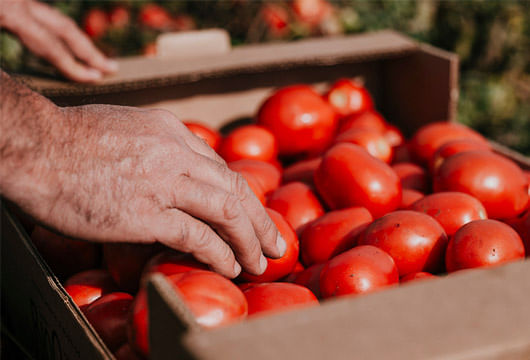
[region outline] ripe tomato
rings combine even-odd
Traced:
[[[448,122],[435,122],[422,127],[416,132],[411,140],[411,144],[414,154],[422,163],[427,164],[432,158],[435,152],[443,145],[451,141],[462,139],[474,140],[483,143],[487,143],[486,139],[481,135],[473,130],[461,124]]]
[[[341,120],[339,128],[339,133],[345,132],[349,130],[355,129],[359,129],[376,131],[379,133],[384,134],[388,126],[382,115],[375,111],[370,109],[359,113],[355,113],[345,117]]]
[[[446,257],[446,267],[448,272],[453,272],[459,270],[472,268],[492,266],[525,258],[525,250],[521,239],[517,233],[508,225],[496,220],[487,219],[485,220],[476,220],[469,223],[460,228],[451,239],[447,248]]]
[[[139,356],[132,348],[128,343],[124,343],[114,354],[116,360],[141,360],[144,359]]]
[[[286,9],[278,4],[272,3],[264,3],[260,11],[261,17],[266,26],[269,33],[274,37],[281,37],[285,35],[289,32],[289,15]]]
[[[266,313],[284,311],[293,308],[297,308],[318,305],[318,301],[314,294],[308,289],[302,286],[290,283],[276,283],[263,283],[246,289],[243,293],[247,300],[248,304],[248,313],[250,317],[259,313],[261,314]]]
[[[318,26],[332,11],[332,6],[325,0],[294,0],[291,4],[295,15],[302,23],[310,27]]]
[[[409,163],[414,161],[414,158],[410,148],[410,145],[407,143],[403,143],[403,144],[393,147],[394,153],[392,164],[395,164],[405,162]]]
[[[528,183],[522,170],[512,161],[494,153],[482,151],[471,151],[454,155],[446,159],[439,169],[434,179],[434,188],[435,192],[446,191],[455,191],[467,193],[477,198],[484,206],[489,217],[499,219],[506,219],[515,217],[525,211],[528,201]]]
[[[117,286],[107,270],[99,269],[93,269],[81,272],[72,276],[65,281],[64,288],[73,300],[76,305],[84,312],[89,305],[104,295],[117,290]]]
[[[321,272],[325,265],[325,263],[316,264],[311,266],[304,270],[296,274],[292,282],[296,284],[301,285],[309,289],[317,298],[321,298],[320,291],[320,278]]]
[[[335,143],[340,143],[344,142],[358,145],[365,149],[372,156],[384,162],[389,163],[391,162],[393,154],[393,150],[383,134],[374,130],[362,129],[356,129],[354,128],[340,133],[335,139]]]
[[[112,28],[118,29],[122,29],[129,25],[130,19],[130,13],[128,9],[124,6],[114,6],[110,11],[108,15],[109,21]]]
[[[398,208],[401,202],[401,187],[400,180],[391,167],[379,160],[372,157],[363,149],[356,145],[345,143],[336,145],[326,152],[320,165],[315,172],[315,185],[319,193],[330,208],[335,209],[357,206],[366,207],[375,219]]]
[[[405,140],[404,136],[399,128],[393,125],[386,124],[388,125],[383,133],[385,138],[390,145],[390,146],[394,147],[402,145],[405,141]]]
[[[133,302],[133,298],[130,294],[119,292],[114,292],[102,296],[87,307],[85,315],[90,323],[94,328],[105,344],[111,351],[115,351],[127,341],[126,323],[131,306]]]
[[[448,142],[438,148],[434,154],[430,162],[429,166],[432,174],[435,174],[439,168],[447,158],[458,153],[477,150],[490,151],[491,147],[487,142],[483,142],[467,139],[461,139]]]
[[[166,276],[196,270],[208,270],[208,266],[195,260],[190,254],[181,253],[173,250],[166,250],[152,257],[146,264],[142,273],[142,284],[147,278],[147,277],[153,274],[158,273],[162,274]]]
[[[269,163],[262,161],[247,159],[240,160],[228,163],[228,167],[233,171],[240,173],[246,178],[246,174],[251,174],[259,184],[264,193],[268,194],[278,188],[280,184],[282,175],[281,174],[277,167]]]
[[[193,30],[197,28],[197,25],[195,21],[191,16],[183,14],[179,14],[174,17],[172,21],[172,27],[174,31],[189,31]]]
[[[284,217],[284,218],[298,234],[303,226],[323,215],[324,211],[318,199],[309,186],[300,182],[293,182],[288,184],[283,185],[270,194],[267,203],[267,207],[276,211]]]
[[[396,173],[400,179],[401,184],[403,189],[413,189],[425,193],[429,192],[430,185],[429,182],[428,175],[425,169],[413,163],[403,162],[396,164],[392,165],[392,168]]]
[[[359,245],[371,245],[376,246],[387,252],[394,260],[401,276],[420,271],[437,272],[443,269],[444,255],[448,240],[444,230],[436,220],[425,214],[413,211],[402,210],[393,212],[386,215],[370,224],[359,241]]]
[[[525,251],[527,256],[530,256],[530,210],[527,210],[523,215],[515,219],[511,219],[507,222],[513,229],[517,231],[523,242],[525,246]]]
[[[374,106],[373,101],[368,91],[361,85],[357,82],[346,79],[340,79],[332,85],[324,96],[327,102],[334,108],[336,112],[343,116],[360,113],[367,110],[371,110]]]
[[[347,295],[356,295],[368,293],[375,291],[387,286],[398,284],[399,280],[398,270],[394,261],[391,256],[384,251],[374,246],[358,246],[335,257],[326,263],[321,273],[320,282],[320,287],[321,297],[326,298]]]
[[[244,159],[248,159],[259,160],[267,162],[271,162],[276,159],[278,152],[278,147],[277,142],[273,133],[264,127],[253,125],[245,125],[233,130],[229,135],[225,137],[221,144],[219,151],[220,155],[228,162]]]
[[[287,246],[284,255],[278,259],[267,259],[268,265],[267,269],[262,275],[256,276],[243,271],[240,276],[240,279],[250,282],[268,282],[277,280],[291,273],[297,263],[299,252],[299,243],[296,235],[292,228],[282,216],[277,212],[271,209],[266,209],[268,214],[275,224],[286,243]]]
[[[437,278],[437,276],[427,272],[414,272],[416,273],[411,273],[401,278],[399,282],[404,283],[412,281],[430,279]]]
[[[106,13],[100,9],[95,8],[88,11],[85,16],[83,20],[83,28],[87,35],[93,39],[97,39],[104,35],[108,29],[109,25],[109,20]]]
[[[300,240],[300,250],[303,263],[307,266],[318,263],[322,263],[342,252],[353,247],[358,235],[371,223],[373,219],[369,211],[363,207],[355,207],[345,209],[332,211],[325,214],[308,224],[301,233]]]
[[[283,183],[285,184],[291,182],[301,182],[305,183],[310,186],[313,186],[313,181],[314,173],[322,161],[322,157],[318,157],[316,158],[299,161],[289,166],[284,170],[283,175]]]
[[[402,194],[402,200],[400,205],[398,209],[401,210],[408,210],[412,204],[421,199],[425,196],[424,194],[416,190],[410,189],[403,189]]]
[[[36,226],[31,235],[32,242],[36,247],[41,255],[57,277],[63,279],[71,275],[82,271],[98,267],[101,257],[101,248],[99,244],[85,241],[73,240],[57,234],[39,226]]]
[[[410,207],[410,210],[421,212],[433,217],[444,229],[447,235],[452,236],[461,227],[467,223],[475,220],[486,219],[487,215],[486,209],[477,199],[470,195],[458,192],[441,192],[425,196]]]
[[[278,142],[280,155],[290,156],[297,155],[317,155],[328,147],[334,136],[337,124],[337,115],[329,105],[310,87],[306,85],[294,85],[277,90],[260,107],[257,117],[258,124],[267,128],[273,133]]]
[[[195,121],[185,121],[184,124],[192,133],[202,139],[213,149],[218,152],[221,144],[222,138],[220,133],[209,127],[205,125]]]
[[[301,261],[297,261],[291,273],[286,276],[282,281],[287,282],[293,282],[293,281],[300,272],[304,271],[305,268],[304,267],[300,262]]]
[[[163,8],[158,5],[151,3],[149,3],[142,6],[139,12],[138,17],[138,21],[140,25],[148,27],[157,30],[166,30],[172,28],[172,20],[168,12]]]

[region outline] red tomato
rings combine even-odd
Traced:
[[[530,171],[524,171],[524,173],[527,179],[528,185],[529,183],[528,191],[529,197],[530,195]],[[529,208],[530,210],[530,205]]]
[[[110,26],[117,29],[122,29],[129,25],[130,19],[130,14],[129,10],[125,7],[123,6],[115,6],[115,7],[111,9],[108,15],[110,23]]]
[[[83,20],[83,28],[87,35],[93,39],[97,39],[105,34],[109,26],[109,20],[106,13],[100,9],[90,9],[86,14]]]
[[[318,199],[307,184],[299,182],[293,182],[288,184],[283,185],[270,194],[267,203],[267,207],[276,211],[281,214],[298,234],[303,226],[323,215],[324,211]]]
[[[400,180],[391,167],[379,160],[372,157],[363,149],[356,145],[345,143],[336,145],[326,152],[320,165],[315,173],[315,185],[319,193],[327,204],[333,209],[357,206],[366,207],[375,219],[398,208],[401,202],[401,187]]]
[[[322,161],[322,157],[318,157],[312,159],[299,161],[289,166],[284,170],[283,175],[283,183],[296,182],[302,182],[312,186],[313,182],[314,173]]]
[[[271,209],[266,209],[268,214],[275,224],[286,243],[287,247],[284,255],[278,259],[267,259],[268,265],[267,269],[263,274],[258,276],[250,274],[246,272],[241,273],[240,278],[245,281],[252,282],[271,282],[282,278],[292,272],[298,260],[299,250],[299,243],[296,235],[292,228],[282,216],[277,212]]]
[[[310,87],[306,85],[294,85],[277,90],[264,102],[259,110],[257,117],[258,124],[268,128],[274,135],[278,142],[280,155],[317,155],[328,147],[334,136],[337,124],[337,116],[331,107]]]
[[[85,315],[90,323],[94,328],[105,344],[111,351],[115,351],[127,341],[126,325],[129,312],[134,298],[130,294],[118,292],[114,292],[102,296],[87,307]]]
[[[101,257],[101,248],[99,244],[85,241],[73,240],[51,232],[37,225],[31,235],[32,242],[36,247],[41,255],[57,277],[63,279],[73,274],[86,270],[98,267]]]
[[[416,190],[408,189],[403,189],[402,194],[402,199],[400,207],[399,205],[399,210],[405,210],[410,209],[410,206],[425,196],[424,194]]]
[[[221,135],[213,129],[203,124],[193,121],[185,121],[184,124],[192,133],[202,139],[213,149],[218,153],[222,139]]]
[[[278,4],[272,3],[265,3],[260,10],[260,14],[262,19],[266,26],[269,33],[270,34],[275,37],[281,37],[285,35],[289,32],[289,15],[286,9]]]
[[[369,154],[378,159],[387,163],[391,162],[393,154],[393,150],[383,134],[373,130],[363,129],[351,129],[340,133],[335,139],[335,143],[339,143],[344,142],[358,145],[365,149]]]
[[[455,191],[467,193],[477,198],[484,206],[490,218],[505,219],[515,217],[525,211],[528,201],[528,182],[522,170],[512,161],[494,153],[481,151],[471,151],[454,155],[444,161],[434,179],[434,188],[435,192],[446,191]]]
[[[428,175],[425,169],[415,164],[406,162],[396,164],[392,165],[392,168],[396,173],[400,179],[401,183],[403,189],[413,189],[425,193],[429,192],[429,184]]]
[[[404,283],[412,281],[430,279],[437,278],[437,276],[427,272],[414,272],[416,273],[411,273],[401,278],[399,282]]]
[[[142,271],[146,262],[162,249],[157,246],[149,244],[111,243],[106,243],[103,247],[103,252],[105,263],[111,275],[114,280],[122,290],[133,293],[138,289]]]
[[[360,113],[367,110],[371,110],[374,106],[373,101],[368,91],[363,86],[356,82],[348,79],[341,79],[332,84],[324,97],[335,110],[338,113],[342,116],[347,116],[347,115]]]
[[[263,205],[267,204],[266,203],[266,193],[261,184],[263,182],[258,179],[257,179],[255,175],[249,172],[243,172],[239,173],[245,178],[249,187],[257,198],[261,203]]]
[[[166,250],[156,255],[147,262],[143,270],[142,277],[142,283],[146,280],[148,276],[158,273],[162,274],[166,276],[196,270],[208,270],[208,266],[195,260],[190,254],[179,253],[179,252],[172,250]]]
[[[220,155],[228,162],[244,159],[248,159],[259,160],[267,162],[271,162],[276,159],[278,152],[278,146],[275,137],[271,131],[263,127],[254,125],[245,125],[234,130],[227,136],[223,140],[219,151]]]
[[[332,10],[329,4],[324,0],[294,0],[291,4],[295,15],[301,22],[311,27],[315,26],[320,24]]]
[[[426,196],[415,203],[410,208],[410,210],[421,212],[433,217],[444,229],[447,235],[452,236],[461,227],[467,223],[473,221],[487,218],[487,212],[483,205],[475,198],[467,194],[458,192],[441,192]]]
[[[530,210],[527,210],[522,216],[514,219],[510,219],[507,223],[518,233],[522,240],[525,246],[525,251],[527,256],[530,256]]]
[[[99,269],[94,269],[81,272],[72,276],[65,281],[64,286],[65,290],[72,298],[75,304],[84,312],[89,305],[104,295],[117,290],[117,286],[107,270]]]
[[[149,338],[148,334],[149,320],[147,302],[147,294],[144,288],[141,288],[134,300],[127,324],[127,333],[130,346],[138,353],[145,357],[149,357]]]
[[[355,129],[359,129],[376,131],[382,134],[388,129],[388,125],[384,119],[379,113],[374,110],[368,110],[347,116],[341,120],[339,129],[339,133],[345,132],[349,130]]]
[[[137,353],[133,351],[132,347],[127,343],[121,346],[114,354],[116,360],[142,360],[142,358]]]
[[[432,158],[435,152],[443,145],[451,141],[465,139],[478,141],[483,143],[487,143],[486,139],[481,135],[473,130],[461,124],[448,122],[435,122],[421,127],[415,134],[411,140],[412,149],[416,157],[424,163],[427,164]]]
[[[195,21],[191,16],[183,14],[182,14],[175,16],[172,21],[172,27],[174,31],[188,31],[193,30],[197,28],[197,25]]]
[[[302,271],[297,274],[296,275],[292,282],[296,284],[301,285],[309,289],[317,298],[321,298],[320,291],[320,278],[321,272],[326,263],[321,263],[313,265]]]
[[[413,155],[410,149],[410,147],[408,143],[404,143],[393,148],[394,152],[393,161],[392,159],[392,164],[395,164],[405,162],[409,163],[414,161]]]
[[[166,30],[172,27],[172,20],[168,12],[163,8],[155,4],[149,3],[142,6],[139,12],[138,19],[140,25],[148,27],[153,29],[160,30]]]
[[[265,194],[267,194],[279,187],[282,175],[276,166],[266,162],[248,159],[240,160],[228,163],[228,167],[233,171],[240,173],[245,177],[246,174],[251,174],[260,185]]]
[[[374,246],[358,246],[335,257],[325,264],[320,277],[320,287],[321,297],[326,298],[347,295],[356,295],[368,293],[375,291],[387,286],[398,284],[399,280],[398,270],[394,261],[391,256],[384,251]]]
[[[305,269],[301,262],[299,261],[297,261],[295,266],[291,272],[285,277],[280,281],[287,282],[293,282],[297,275]]]
[[[448,240],[446,235],[440,224],[431,217],[425,214],[413,211],[402,210],[390,213],[375,221],[368,227],[359,241],[359,245],[371,245],[376,246],[387,252],[394,260],[401,276],[420,271],[437,272],[443,269],[444,255]]]
[[[283,311],[294,308],[318,305],[318,301],[314,294],[308,289],[302,286],[290,283],[264,283],[246,289],[243,293],[247,300],[248,304],[248,312],[249,316],[259,314]]]
[[[446,267],[448,272],[453,272],[459,270],[472,268],[492,266],[525,258],[525,250],[521,239],[517,233],[508,225],[496,220],[487,219],[485,220],[476,220],[469,223],[460,228],[451,239],[447,248],[446,257]]]
[[[354,207],[341,210],[337,210],[326,213],[306,226],[301,234],[300,241],[300,246],[301,258],[305,265],[311,265],[317,263],[322,263],[342,252],[353,247],[358,235],[371,223],[373,219],[369,211],[363,207]]]
[[[481,142],[473,140],[465,139],[451,141],[439,147],[434,154],[430,162],[429,166],[432,174],[435,174],[439,168],[447,158],[458,153],[477,150],[490,151],[492,147],[486,142]]]
[[[402,145],[405,141],[405,140],[404,136],[399,128],[395,126],[391,125],[387,125],[387,126],[384,132],[384,136],[387,141],[390,145],[390,146],[394,147]]]

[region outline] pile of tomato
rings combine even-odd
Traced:
[[[493,151],[488,141],[475,131],[456,123],[440,122],[424,125],[407,141],[398,128],[390,124],[376,111],[370,93],[356,81],[343,79],[336,82],[322,95],[306,84],[281,88],[269,96],[257,111],[255,124],[242,125],[224,136],[198,122],[187,122],[188,129],[202,138],[226,160],[230,169],[243,175],[258,199],[262,202],[288,245],[285,254],[280,259],[268,259],[268,269],[260,276],[244,273],[232,281],[213,272],[189,256],[158,245],[104,244],[102,251],[104,267],[100,267],[99,245],[62,238],[37,226],[32,235],[33,240],[57,275],[65,280],[64,287],[110,349],[120,359],[143,358],[149,355],[148,311],[144,286],[148,275],[162,273],[188,306],[201,326],[211,328],[296,307],[318,305],[320,301],[337,296],[358,296],[413,280],[434,278],[466,269],[492,266],[523,259],[530,251],[529,173],[507,158]]]

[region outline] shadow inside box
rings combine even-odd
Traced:
[[[243,126],[248,125],[255,124],[255,122],[254,118],[250,117],[241,117],[233,119],[230,120],[224,125],[219,129],[220,133],[224,136],[228,135],[231,132],[237,128]]]

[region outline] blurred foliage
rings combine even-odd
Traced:
[[[124,27],[111,27],[101,36],[94,39],[99,47],[109,55],[150,54],[153,50],[152,44],[158,32],[185,30],[196,28],[222,27],[229,31],[234,45],[252,42],[294,40],[309,36],[321,36],[354,33],[390,28],[403,32],[417,39],[457,53],[461,60],[459,120],[477,129],[486,135],[530,156],[530,0],[472,0],[468,1],[408,0],[383,1],[379,0],[339,0],[328,2],[324,0],[260,1],[251,0],[169,1],[135,0],[123,1],[91,1],[61,0],[52,3],[75,20],[83,27],[89,10],[96,8],[109,12],[117,6],[126,7],[131,21]],[[23,69],[31,55],[26,54],[16,39],[4,32],[0,36],[2,66],[15,70]],[[155,29],[142,23],[140,14],[144,6],[156,2],[174,19],[170,27]]]

